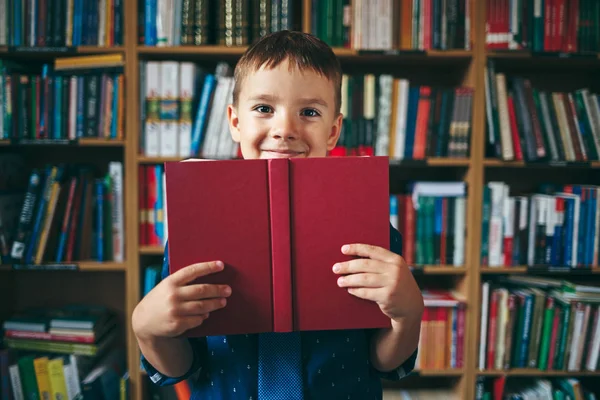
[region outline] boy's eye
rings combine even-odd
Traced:
[[[302,111],[302,115],[308,117],[315,117],[320,115],[318,111],[314,109],[306,109]]]
[[[261,113],[268,113],[272,112],[272,111],[271,107],[264,105],[260,105],[256,107],[255,106],[255,110]]]

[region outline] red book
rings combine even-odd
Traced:
[[[366,243],[389,249],[389,192],[388,159],[384,157],[325,157],[302,159],[235,160],[165,163],[170,273],[197,262],[219,260],[225,263],[224,271],[201,278],[196,281],[231,285],[232,293],[225,308],[214,312],[200,327],[188,332],[189,336],[221,335],[277,331],[375,328],[390,326],[390,322],[375,303],[355,297],[337,285],[338,276],[332,270],[334,263],[351,259],[340,251],[343,244],[350,243]]]

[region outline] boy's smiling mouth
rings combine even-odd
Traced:
[[[269,158],[288,158],[301,156],[305,154],[305,152],[303,151],[297,151],[289,149],[278,149],[268,150],[264,149],[260,151]]]

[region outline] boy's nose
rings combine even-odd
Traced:
[[[281,115],[276,121],[274,126],[272,130],[272,134],[273,138],[280,140],[293,140],[297,138],[297,131],[293,119],[289,116],[285,115]]]

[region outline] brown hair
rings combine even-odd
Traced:
[[[294,31],[283,30],[266,35],[250,46],[239,60],[235,68],[234,77],[233,104],[237,105],[239,93],[245,77],[252,71],[256,71],[262,67],[269,68],[274,68],[282,62],[287,59],[291,68],[295,67],[302,71],[310,69],[333,82],[335,92],[334,96],[336,109],[339,113],[341,103],[341,83],[342,73],[339,61],[333,52],[330,46],[315,36],[305,33]]]

